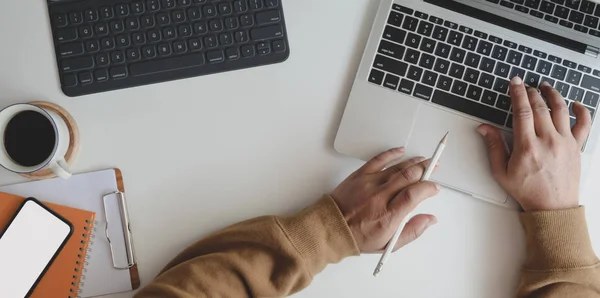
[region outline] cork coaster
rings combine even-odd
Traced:
[[[71,115],[63,108],[55,104],[49,102],[35,101],[29,103],[51,112],[53,112],[60,116],[65,122],[69,132],[70,141],[69,142],[69,146],[65,155],[65,159],[67,164],[71,165],[75,159],[79,150],[79,146],[80,136],[77,124]],[[21,176],[31,179],[35,179],[37,180],[53,178],[57,176],[49,169],[44,169],[33,173],[21,174]]]

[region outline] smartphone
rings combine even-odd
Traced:
[[[71,236],[73,232],[72,224],[34,198],[27,198],[19,208],[4,231],[0,233],[0,297],[7,297],[14,298],[29,297],[37,284],[49,267],[52,262]]]

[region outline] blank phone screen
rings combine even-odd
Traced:
[[[0,297],[12,297],[16,298],[25,297],[51,261],[71,232],[71,227],[66,223],[45,209],[34,201],[27,201],[23,206],[0,239]]]

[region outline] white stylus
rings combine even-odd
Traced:
[[[376,278],[381,271],[383,266],[391,254],[408,220],[412,217],[412,213],[409,213],[401,222],[397,230],[392,238],[388,244],[377,265],[373,273]],[[438,162],[441,157],[446,144],[446,142],[449,132],[448,132],[443,138],[438,145],[433,156],[429,165],[420,180],[421,181],[427,181],[430,177]]]

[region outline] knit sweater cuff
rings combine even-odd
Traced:
[[[530,270],[553,270],[583,267],[596,264],[598,260],[592,248],[588,233],[584,207],[551,211],[526,212],[519,215],[526,234],[527,257],[524,267]]]
[[[332,198],[328,196],[325,196],[315,204],[292,216],[279,219],[280,223],[288,238],[303,258],[312,275],[319,273],[330,263],[336,263],[347,257],[352,256],[359,255],[359,250],[350,229],[347,224],[341,212]]]

